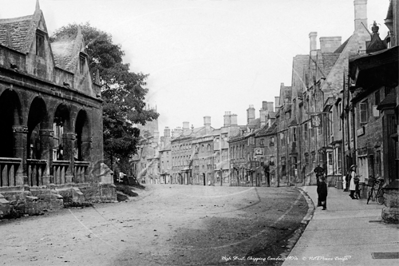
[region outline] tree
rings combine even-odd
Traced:
[[[138,142],[140,133],[138,128],[133,127],[134,124],[144,124],[155,119],[160,115],[155,111],[145,109],[145,97],[149,90],[145,88],[148,75],[140,73],[134,73],[129,71],[129,64],[123,63],[124,52],[120,45],[113,44],[111,35],[104,32],[93,27],[88,23],[79,25],[75,23],[62,27],[56,31],[50,39],[52,41],[65,35],[76,36],[79,26],[86,44],[86,49],[89,59],[89,68],[93,78],[98,71],[102,86],[101,93],[103,101],[103,131],[105,159],[113,167],[117,161],[122,171],[127,171],[129,157],[136,153],[136,146]]]

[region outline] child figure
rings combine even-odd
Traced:
[[[317,179],[317,186],[318,200],[323,208],[322,210],[326,210],[326,203],[328,191],[327,190],[327,185],[325,181],[325,177],[323,176],[319,176]]]

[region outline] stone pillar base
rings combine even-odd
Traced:
[[[399,223],[399,208],[395,207],[384,207],[382,210],[381,216],[384,221],[384,222],[388,223],[392,223],[397,224]]]
[[[10,202],[7,200],[5,198],[1,193],[0,195],[0,218],[1,218],[10,214]]]
[[[384,203],[385,207],[382,210],[382,212],[381,216],[384,221],[388,223],[394,223],[398,224],[399,222],[399,180],[395,180],[395,181],[390,183],[387,187],[383,188],[384,192]]]

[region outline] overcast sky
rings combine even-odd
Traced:
[[[213,128],[223,127],[223,115],[226,110],[238,115],[239,124],[246,124],[246,110],[250,104],[255,106],[257,118],[262,101],[274,101],[274,96],[278,96],[280,84],[291,85],[292,58],[298,54],[309,54],[309,32],[316,31],[319,37],[332,36],[342,36],[342,43],[354,32],[354,13],[353,0],[102,0],[40,0],[40,6],[44,14],[50,35],[57,29],[70,23],[81,23],[90,22],[91,25],[112,35],[114,43],[121,45],[126,54],[124,61],[131,64],[131,71],[150,74],[148,81],[149,92],[146,99],[151,105],[156,106],[160,114],[159,125],[161,136],[165,126],[172,128],[181,126],[184,120],[197,127],[203,126],[203,116],[211,116]],[[36,0],[0,0],[0,19],[33,14]],[[368,27],[375,19],[380,25],[381,38],[385,37],[387,31],[384,22],[390,0],[368,0]]]

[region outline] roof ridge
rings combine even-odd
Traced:
[[[27,15],[25,16],[10,18],[0,18],[0,24],[1,24],[5,23],[3,24],[17,22],[28,20],[31,20],[33,17],[33,15]]]

